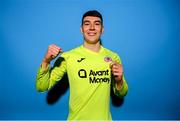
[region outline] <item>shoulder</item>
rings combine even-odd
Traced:
[[[117,53],[111,50],[104,47],[103,46],[105,53],[106,53],[113,56],[119,56]]]
[[[109,49],[105,48],[104,49],[105,55],[107,55],[113,59],[113,60],[121,63],[121,60],[119,54]]]
[[[79,46],[77,47],[72,49],[65,52],[63,52],[61,56],[65,58],[69,58],[67,57],[72,56],[74,55],[80,51],[82,50],[80,50],[81,46]]]

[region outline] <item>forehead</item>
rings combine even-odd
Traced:
[[[101,19],[98,17],[91,16],[87,16],[82,20],[85,21],[100,21],[101,23]]]

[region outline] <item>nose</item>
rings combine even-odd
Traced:
[[[90,26],[90,30],[95,30],[95,28],[94,24],[91,24]]]

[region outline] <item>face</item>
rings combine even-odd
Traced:
[[[90,44],[95,44],[99,42],[100,37],[104,30],[103,26],[101,22],[101,19],[99,17],[87,16],[86,16],[83,21],[83,25],[81,27],[81,31],[84,37],[85,42],[89,43]]]

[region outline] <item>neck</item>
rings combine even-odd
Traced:
[[[89,44],[91,43],[84,42],[83,46],[88,49],[95,52],[99,52],[101,47],[99,40],[96,44]]]

